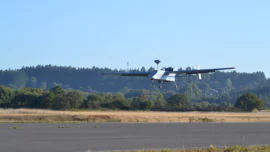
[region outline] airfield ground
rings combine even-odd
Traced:
[[[145,152],[235,152],[252,151],[269,152],[270,146],[260,146],[244,147],[247,145],[268,145],[270,140],[269,131],[270,133],[270,112],[242,113],[206,112],[169,112],[115,111],[60,111],[44,110],[22,109],[0,109],[0,143],[1,151],[10,152],[16,151],[27,152],[33,152],[37,151],[44,152],[50,151],[69,152],[106,151]],[[218,147],[241,145],[228,150],[228,148],[220,149],[209,145],[214,145]],[[88,123],[72,123],[74,122],[90,122]],[[204,149],[196,150],[196,148],[206,148]],[[202,122],[214,122],[212,123],[200,123]],[[157,149],[166,149],[164,150],[155,150]]]
[[[150,123],[163,122],[161,123],[176,122],[188,123],[197,122],[220,122],[224,123],[229,122],[270,122],[270,112],[263,112],[245,113],[241,112],[237,113],[229,112],[156,112],[134,111],[59,111],[47,110],[25,109],[0,109],[0,122],[4,123],[5,122],[115,122],[132,123],[136,122],[145,123]]]
[[[209,148],[185,149],[169,149],[151,150],[138,150],[120,151],[121,152],[269,152],[270,150],[270,146],[241,146],[237,145],[235,146],[225,147],[221,148],[213,146],[209,146]]]
[[[17,151],[22,152],[71,152],[116,151],[135,150],[142,149],[147,150],[151,149],[155,150],[160,149],[185,149],[208,148],[211,144],[219,147],[241,145],[241,146],[252,145],[269,145],[270,138],[269,134],[270,130],[270,123],[4,123],[0,125],[0,146],[1,152],[13,152]],[[269,146],[267,150],[261,151],[250,151],[253,152],[269,152]],[[208,151],[205,150],[200,152],[221,152],[212,150]],[[228,152],[247,152],[246,150],[238,151],[225,151]],[[170,152],[170,150],[165,150],[161,152]],[[139,150],[138,152],[143,152],[143,150]],[[183,151],[187,152],[191,151]]]

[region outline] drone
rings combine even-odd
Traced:
[[[154,60],[157,66],[156,70],[147,72],[133,72],[129,71],[125,72],[111,72],[103,73],[103,75],[107,75],[124,76],[128,76],[132,77],[136,76],[143,77],[148,77],[152,82],[156,82],[160,83],[159,88],[162,88],[162,84],[167,82],[174,83],[176,90],[178,87],[176,83],[176,77],[183,76],[193,75],[198,76],[198,77],[201,81],[202,77],[201,74],[208,73],[212,73],[217,71],[226,70],[231,70],[236,68],[234,67],[219,68],[207,69],[201,69],[197,68],[189,70],[175,70],[174,68],[170,67],[163,68],[159,69],[159,64],[162,62],[159,60]]]

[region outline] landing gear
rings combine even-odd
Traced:
[[[162,87],[163,81],[159,81],[159,87],[161,90]]]
[[[152,84],[151,82],[152,87],[158,88],[161,89],[164,87],[164,84],[166,88],[165,82],[167,81],[159,80],[152,80]],[[176,82],[173,82],[175,89],[178,89],[179,87]],[[171,82],[170,84],[172,84]]]
[[[152,88],[153,87],[157,87],[158,84],[158,88],[162,89],[161,88],[163,87],[162,83],[163,85],[163,81],[158,81],[152,80],[151,83]]]
[[[178,89],[178,84],[177,86],[176,82],[174,82],[175,89]]]
[[[151,80],[151,86],[154,86],[154,80]]]

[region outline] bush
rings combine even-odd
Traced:
[[[185,110],[189,108],[190,104],[187,96],[183,94],[176,94],[172,96],[167,100],[167,104],[170,110]]]
[[[240,109],[244,111],[252,111],[254,109],[258,109],[258,110],[262,109],[264,105],[264,101],[254,94],[252,93],[247,93],[243,95],[239,98],[238,97],[236,104],[235,102],[235,107]]]

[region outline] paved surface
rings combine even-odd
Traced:
[[[156,124],[128,124],[114,123],[92,124],[42,124],[0,124],[0,151],[7,152],[13,152],[17,151],[24,152],[76,152],[99,151],[111,150],[132,149],[142,149],[179,148],[202,147],[207,147],[212,144],[222,146],[240,144],[238,145],[270,144],[270,123],[242,123],[234,124],[230,123],[224,124],[213,123],[209,124],[196,123],[188,124],[168,124],[164,123]]]

